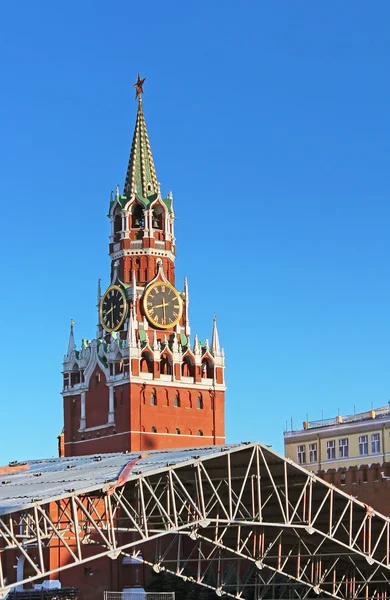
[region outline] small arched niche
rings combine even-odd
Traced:
[[[184,357],[182,365],[182,376],[187,377],[194,377],[195,371],[195,366],[190,356],[189,357],[188,355]]]
[[[160,366],[160,373],[163,374],[172,375],[172,363],[169,356],[165,354],[161,357]]]
[[[143,373],[153,373],[153,361],[151,356],[148,352],[144,352],[141,358],[140,367],[140,371]]]
[[[214,375],[214,367],[212,361],[207,357],[202,360],[202,378],[207,378],[212,379]]]

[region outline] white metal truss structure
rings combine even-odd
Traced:
[[[384,600],[390,597],[390,520],[263,445],[256,443],[217,447],[204,455],[201,448],[192,450],[185,461],[170,461],[170,451],[165,452],[166,464],[142,470],[142,460],[133,467],[126,481],[111,482],[91,490],[70,489],[60,497],[33,502],[22,511],[10,509],[0,515],[0,587],[3,594],[17,584],[5,580],[2,566],[9,551],[24,556],[34,573],[27,581],[42,579],[55,572],[105,556],[115,559],[123,553],[151,565],[156,572],[165,571],[187,580],[216,590],[216,594],[237,598],[303,598],[323,595],[341,599]],[[58,548],[64,558],[59,569],[52,570],[49,557],[51,548]],[[36,548],[37,561],[31,557],[28,548]],[[153,541],[153,556],[140,548],[150,548]]]

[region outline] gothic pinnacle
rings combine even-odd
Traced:
[[[211,352],[215,357],[221,356],[221,351],[218,332],[217,325],[217,320],[216,315],[214,315],[213,328],[212,335],[211,348]]]
[[[70,324],[70,330],[67,355],[69,358],[71,354],[76,348],[76,346],[74,338],[73,325],[77,324],[76,323],[73,319],[71,319]]]

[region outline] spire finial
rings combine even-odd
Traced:
[[[139,72],[138,75],[137,81],[133,86],[136,90],[136,99],[139,99],[141,102],[142,100],[142,94],[144,93],[143,88],[144,83],[146,79],[146,78],[141,79]]]

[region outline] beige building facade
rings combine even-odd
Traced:
[[[333,419],[308,422],[304,421],[302,429],[284,432],[284,444],[285,456],[289,458],[308,469],[315,471],[381,463],[390,460],[390,402],[388,405],[359,414],[344,416],[338,416]]]

